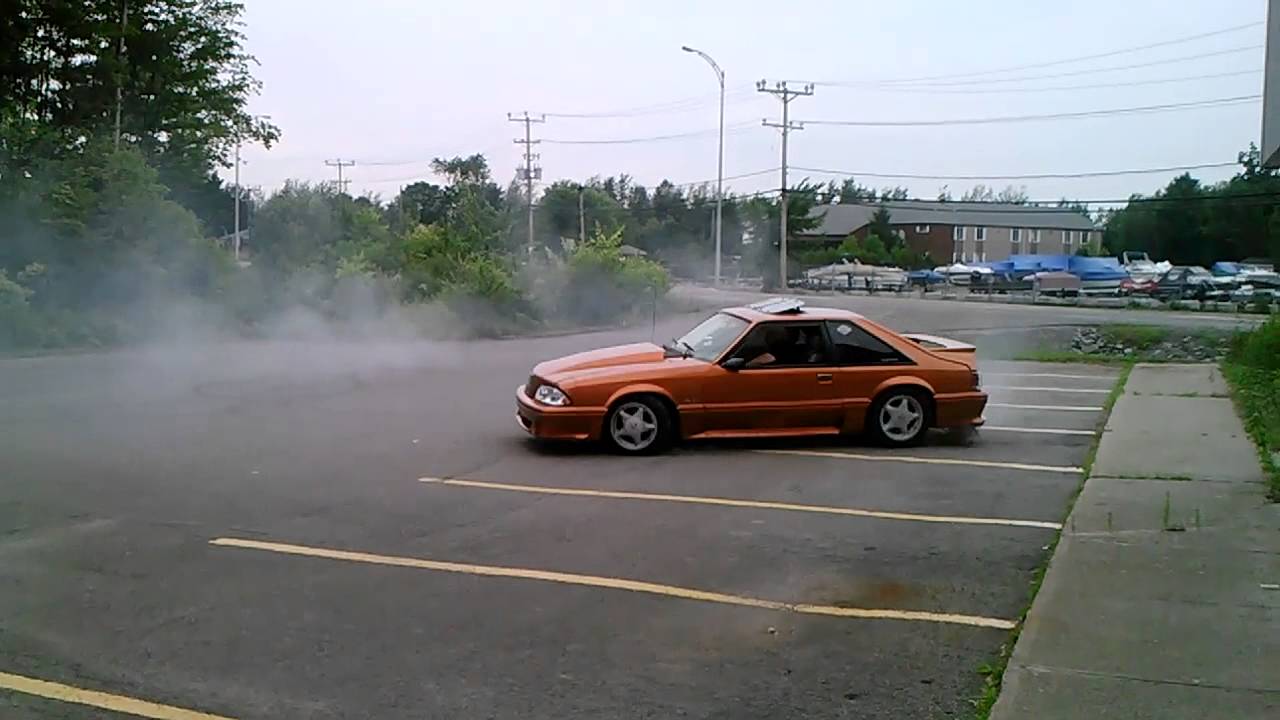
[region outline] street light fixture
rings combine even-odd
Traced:
[[[714,221],[715,250],[714,267],[714,284],[719,287],[721,280],[722,227],[723,178],[724,156],[724,118],[725,74],[718,64],[707,53],[688,46],[681,46],[683,51],[698,55],[708,63],[715,73],[719,84],[719,140],[717,182],[716,189],[716,205]]]

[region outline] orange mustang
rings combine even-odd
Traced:
[[[620,451],[633,454],[658,452],[677,438],[790,436],[869,432],[888,446],[908,445],[920,439],[928,427],[980,426],[987,395],[980,390],[974,346],[933,336],[896,333],[857,314],[839,309],[805,308],[799,300],[776,299],[745,307],[728,308],[714,315],[666,346],[638,343],[580,353],[537,364],[527,383],[517,388],[517,419],[525,430],[538,439],[606,440]]]

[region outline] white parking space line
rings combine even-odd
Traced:
[[[1082,468],[1075,466],[1063,466],[971,459],[923,457],[896,455],[881,455],[825,451],[766,449],[753,450],[753,452],[768,454],[879,462],[891,462],[992,468],[1044,472],[1053,472],[1073,474],[1082,473]]]
[[[1085,412],[1100,412],[1105,409],[1100,406],[1065,406],[1053,405],[997,403],[989,402],[986,407],[1033,410],[1060,411]]]
[[[1092,436],[1096,434],[1094,430],[1050,428],[1013,427],[985,425],[980,428],[984,431],[1013,432],[1018,433]]]
[[[1007,630],[1015,628],[1016,622],[1007,619],[926,611],[828,606],[778,601],[629,579],[525,568],[482,565],[386,555],[236,538],[222,537],[209,541],[211,545],[333,560],[482,576],[512,578],[620,590],[720,604],[843,618],[881,619],[952,624]]]
[[[1063,388],[1036,386],[1012,386],[988,385],[983,388],[989,390],[1026,391],[1053,393],[1110,394],[1111,389],[1073,388]]]
[[[418,480],[423,483],[480,489],[556,495],[696,504],[770,510],[792,511],[893,520],[970,525],[988,525],[1061,530],[1061,523],[1040,521],[964,516],[946,516],[883,511],[844,507],[836,507],[769,501],[760,501],[728,498],[570,488],[500,483],[457,479],[424,477]]]
[[[1112,384],[1118,379],[1118,375],[1088,375],[1053,373],[1031,373],[997,372],[982,372],[982,377],[1011,377],[1034,378],[1067,379],[1091,380],[1104,381]]]

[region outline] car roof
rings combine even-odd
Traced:
[[[806,306],[802,300],[791,298],[776,298],[747,306],[739,306],[726,308],[722,311],[754,323],[769,320],[855,320],[862,319],[861,315],[845,309]]]

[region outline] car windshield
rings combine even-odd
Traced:
[[[675,340],[676,349],[698,359],[710,362],[718,358],[748,326],[748,321],[726,313],[718,313],[708,318],[684,335]]]

